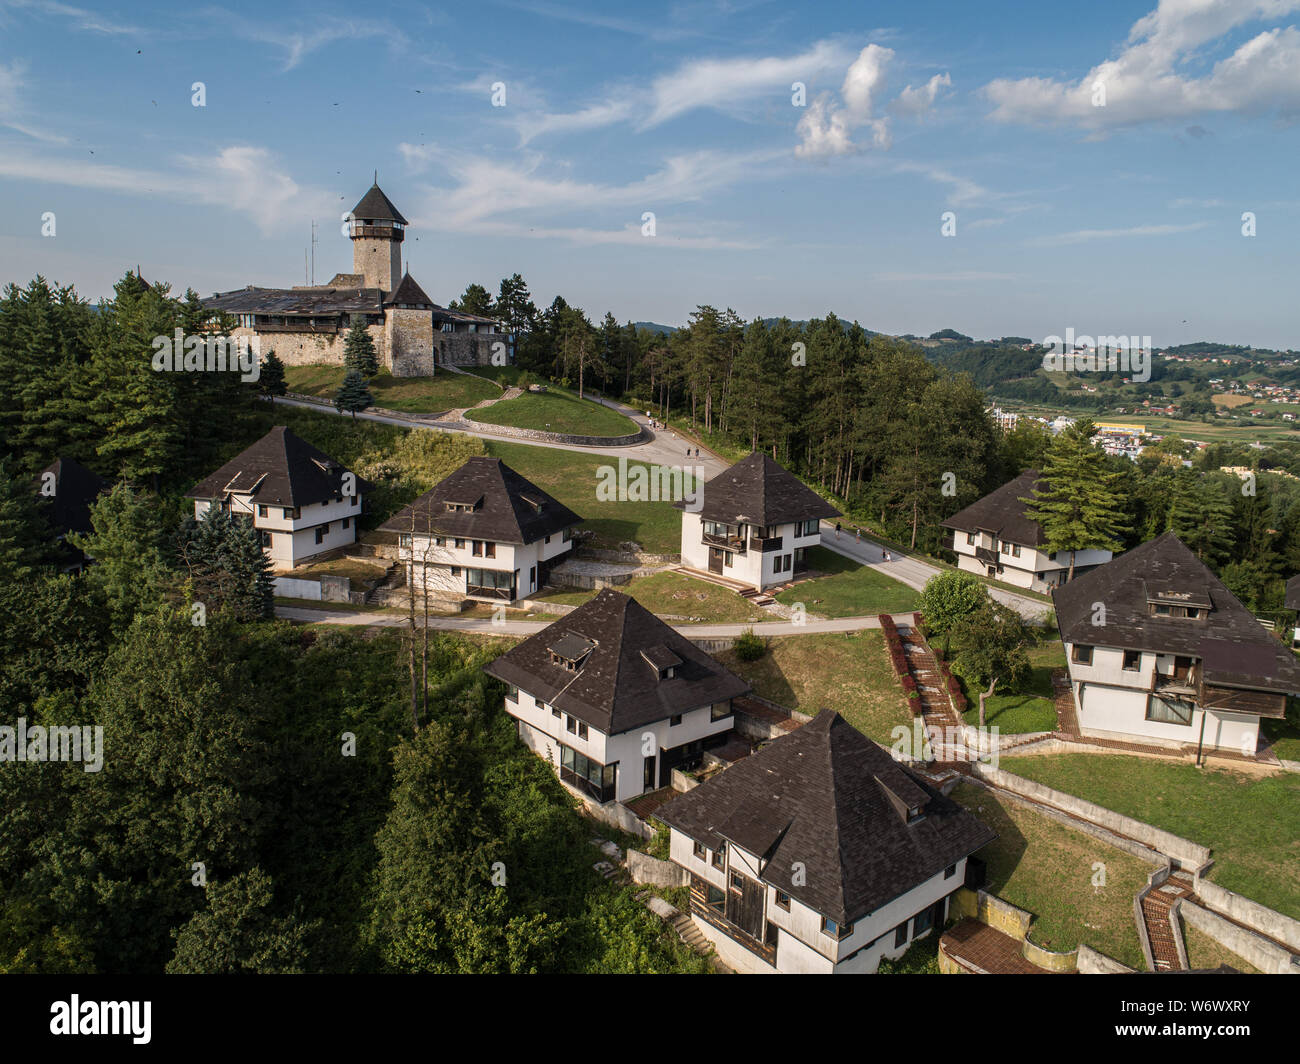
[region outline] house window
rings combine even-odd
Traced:
[[[933,925],[933,909],[928,907],[924,911],[915,916],[912,922],[912,929],[913,939],[924,933],[929,931]]]
[[[344,517],[342,520],[342,528],[346,530],[350,527],[350,517]]]
[[[804,522],[800,533],[804,536],[819,535],[819,519],[811,519]]]
[[[720,913],[724,911],[725,905],[725,896],[723,891],[719,888],[710,884],[707,886],[706,897],[706,903],[707,907]]]
[[[322,526],[318,526],[315,530],[315,543],[319,544],[323,543],[323,540],[328,529],[328,524]]]
[[[519,688],[512,684],[507,684],[506,697],[507,700],[518,702]]]
[[[944,871],[943,875],[944,879],[952,878],[956,873],[958,865],[954,864],[947,867]]]
[[[610,801],[614,797],[616,778],[616,764],[603,765],[568,747],[561,744],[560,750],[561,754],[560,775],[562,780],[576,787],[601,803]]]
[[[739,891],[743,891],[744,881],[742,876],[738,873],[733,871],[730,875],[730,885],[733,890]]]
[[[565,724],[568,732],[576,734],[577,727],[576,729],[577,722],[575,718],[567,715]]]
[[[456,538],[454,541],[454,547],[457,549],[464,549],[466,541],[462,538]]]
[[[462,571],[461,567],[455,566],[450,567],[450,573],[452,577],[459,577]]]
[[[399,547],[411,548],[412,544],[412,536],[409,534],[398,534]]]
[[[841,925],[827,917],[822,917],[821,922],[821,931],[838,939],[843,939],[849,937],[852,933],[854,924],[850,923]]]
[[[790,896],[780,890],[776,891],[775,904],[780,908],[788,912],[790,911]]]
[[[258,504],[258,516],[264,518],[268,517],[269,511],[268,505]]]
[[[265,548],[271,548],[273,544],[273,540],[272,533],[265,531],[261,531],[261,546]]]
[[[300,507],[289,508],[287,507],[282,509],[282,517],[286,520],[298,520],[301,516]]]
[[[1019,558],[1021,554],[1021,548],[1019,544],[1011,543],[1007,541],[1002,541],[1001,546],[1001,553],[1012,557]]]
[[[495,542],[486,542],[484,547],[485,551],[485,556],[488,558],[496,558],[495,549]]]
[[[976,541],[976,533],[972,532],[966,532],[966,541],[967,545],[975,545]]]
[[[1162,698],[1152,693],[1149,697],[1146,719],[1153,722],[1190,726],[1192,724],[1193,706],[1189,703]]]
[[[548,534],[545,538],[545,543],[548,544],[551,542],[552,536]]]
[[[724,551],[723,553],[724,567],[732,567],[734,564],[734,557],[731,551]]]
[[[558,718],[561,716],[561,712],[557,707],[551,706],[551,712],[553,717]]]
[[[707,852],[706,848],[699,842],[697,840],[693,844],[693,855],[697,858],[702,860],[705,859]]]
[[[1093,660],[1093,647],[1089,645],[1076,645],[1072,649],[1072,661],[1077,664],[1086,665],[1091,665]]]
[[[350,506],[357,506],[359,503],[359,495],[355,494],[350,495],[351,501]]]
[[[434,538],[434,545],[437,547],[444,547],[446,543],[445,537],[439,536]]]
[[[1138,650],[1124,650],[1123,663],[1122,668],[1127,671],[1136,671],[1140,670],[1142,659],[1142,652]]]
[[[716,722],[732,715],[731,703],[729,701],[725,703],[716,703],[711,706],[710,717],[711,722]]]
[[[896,927],[894,937],[894,944],[895,948],[899,948],[905,945],[908,940],[908,922],[906,921]]]
[[[712,855],[711,862],[714,867],[720,869],[724,866],[724,856],[722,850],[715,850]]]
[[[472,556],[483,557],[483,541],[474,540],[472,543]]]
[[[671,728],[680,725],[682,722],[682,714],[678,714],[670,717],[669,723]]]

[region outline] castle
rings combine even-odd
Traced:
[[[258,337],[261,352],[273,350],[285,365],[324,363],[342,364],[346,334],[356,319],[363,321],[375,344],[380,365],[396,376],[433,376],[437,365],[503,365],[510,361],[512,340],[493,319],[454,311],[433,303],[415,280],[402,270],[401,248],[408,223],[375,182],[350,214],[348,223],[353,249],[353,273],[336,275],[327,285],[284,288],[249,287],[204,299],[206,308],[238,317],[234,337]]]

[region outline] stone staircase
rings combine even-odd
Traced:
[[[389,597],[389,593],[398,590],[406,585],[406,566],[399,562],[395,562],[389,566],[383,579],[375,584],[366,594],[365,599],[366,604],[370,604],[376,599],[383,599]]]
[[[1175,942],[1176,931],[1170,914],[1171,908],[1179,899],[1194,896],[1193,884],[1186,876],[1175,873],[1170,876],[1163,885],[1148,892],[1141,902],[1141,910],[1151,947],[1152,956],[1156,971],[1169,971],[1184,970]]]

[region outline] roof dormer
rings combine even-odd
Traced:
[[[655,672],[658,679],[663,680],[675,677],[677,668],[682,664],[682,659],[665,645],[660,644],[641,650],[641,656]]]
[[[1208,584],[1202,581],[1183,579],[1174,584],[1144,580],[1148,614],[1155,617],[1193,619],[1203,620],[1208,618],[1213,604]]]
[[[554,642],[548,645],[552,664],[564,669],[575,672],[579,670],[592,649],[596,646],[596,642],[573,632],[569,632],[562,635]]]

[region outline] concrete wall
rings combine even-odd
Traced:
[[[1196,892],[1207,907],[1255,930],[1264,935],[1284,943],[1296,952],[1300,952],[1300,922],[1266,907],[1250,899],[1225,889],[1198,876],[1195,883]]]
[[[1300,961],[1286,950],[1232,923],[1220,916],[1184,898],[1176,907],[1181,920],[1210,937],[1261,971],[1270,974],[1300,974]]]
[[[689,874],[675,863],[658,859],[636,850],[628,850],[626,856],[627,869],[635,883],[648,884],[669,888],[689,885],[690,879]]]
[[[1135,970],[1084,944],[1079,944],[1077,956],[1077,970],[1079,974],[1127,974],[1135,972]]]

